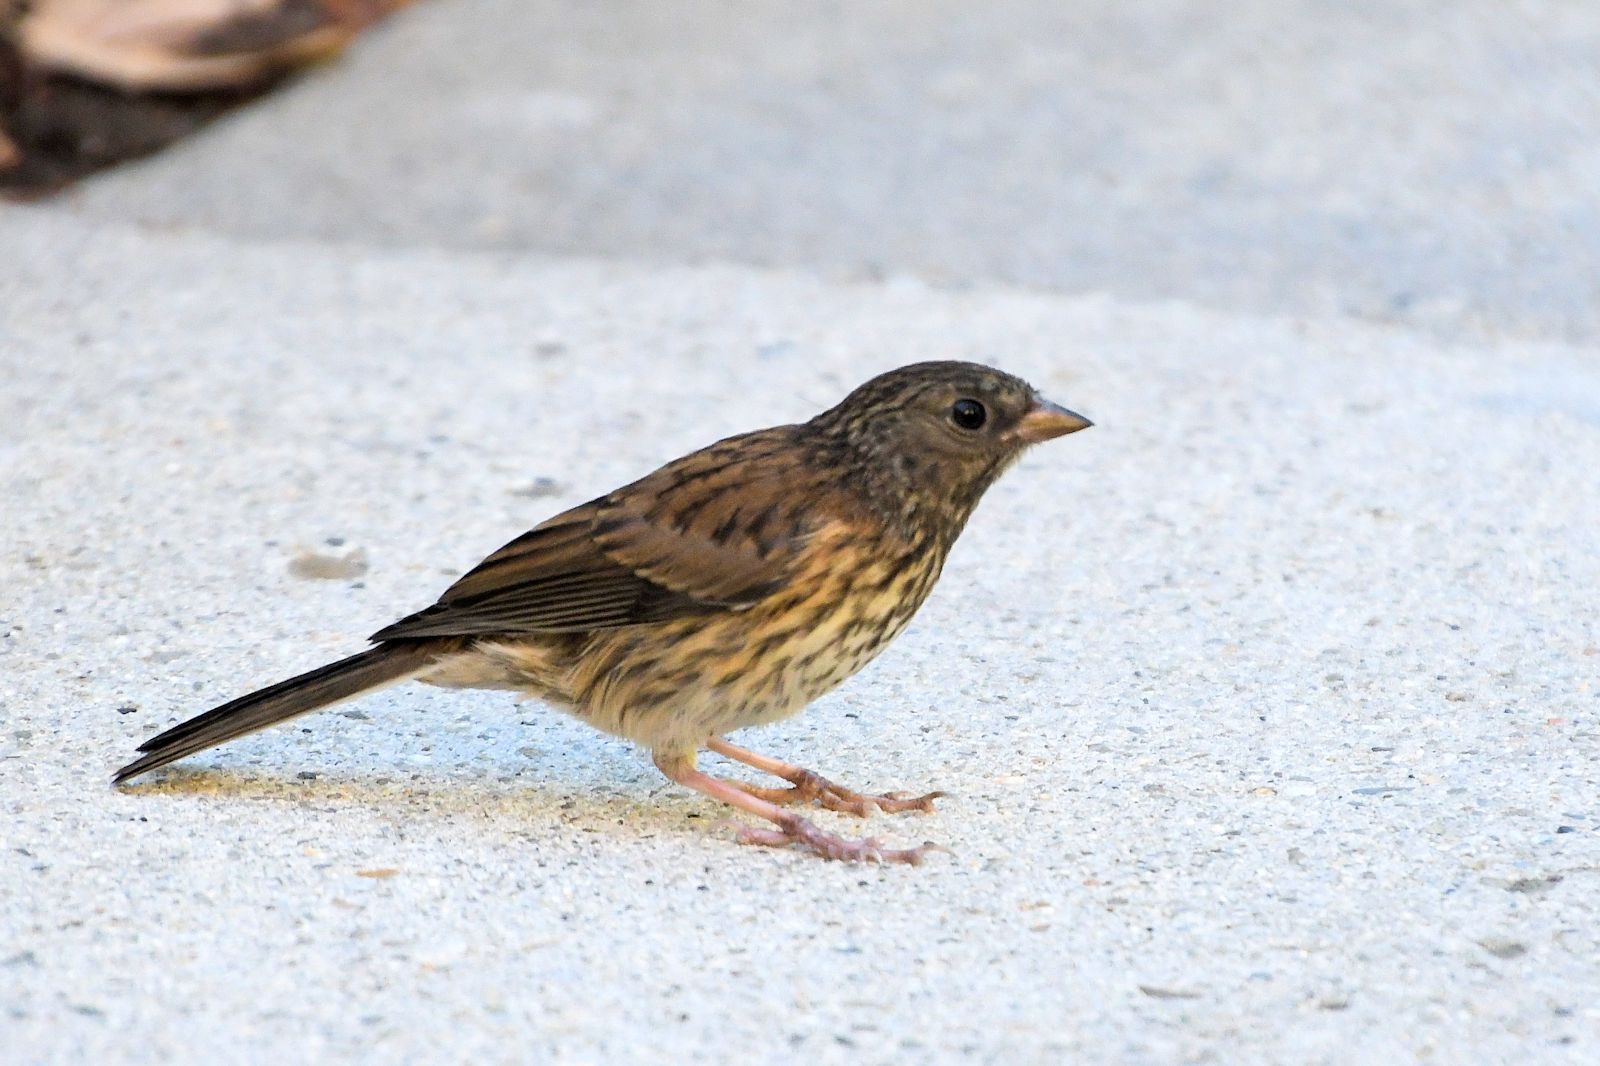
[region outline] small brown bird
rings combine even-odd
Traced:
[[[117,783],[267,726],[407,678],[442,686],[512,689],[548,700],[597,728],[643,745],[667,778],[768,820],[775,828],[744,828],[740,842],[774,845],[799,843],[830,859],[918,863],[932,844],[903,850],[829,834],[783,807],[810,803],[845,812],[931,810],[937,792],[913,798],[859,794],[801,768],[729,744],[724,733],[789,717],[857,671],[903,630],[937,580],[946,556],[984,491],[1030,445],[1089,427],[1090,421],[1044,399],[1024,381],[986,366],[928,361],[876,376],[811,421],[736,435],[679,459],[629,485],[547,520],[492,554],[443,593],[438,602],[377,632],[375,647],[223,704],[143,743],[142,756],[115,773]],[[696,768],[702,747],[788,781],[789,787],[764,788],[711,776]]]

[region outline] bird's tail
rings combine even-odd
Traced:
[[[145,754],[117,771],[112,783],[119,783],[187,756],[280,722],[421,673],[437,657],[439,649],[423,643],[397,642],[382,645],[237,698],[178,725],[144,742],[138,750]]]

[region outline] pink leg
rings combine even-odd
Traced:
[[[825,808],[864,817],[874,809],[892,813],[911,811],[932,812],[934,800],[947,794],[939,790],[912,798],[896,793],[877,795],[863,794],[831,782],[810,770],[750,751],[715,736],[706,745],[709,750],[791,782],[791,788],[767,788],[739,783],[734,784],[751,794],[779,805],[816,802]]]
[[[776,829],[742,828],[738,838],[740,843],[780,846],[796,843],[803,844],[822,857],[833,860],[920,864],[927,851],[944,849],[930,842],[911,849],[887,849],[876,839],[848,840],[825,832],[810,822],[736,785],[696,770],[694,755],[670,757],[657,754],[653,757],[657,767],[673,781],[775,823]]]

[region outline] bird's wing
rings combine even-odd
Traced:
[[[722,442],[677,461],[616,492],[556,516],[499,549],[450,587],[435,605],[373,634],[377,641],[442,636],[588,631],[651,622],[713,609],[744,608],[780,586],[816,525],[814,511],[802,506],[808,495],[796,480],[793,462],[785,462],[784,431],[769,430]]]

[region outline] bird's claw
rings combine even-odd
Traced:
[[[901,863],[919,866],[928,852],[949,850],[933,842],[925,842],[916,848],[902,849],[888,848],[875,838],[849,840],[824,831],[808,820],[792,816],[777,822],[777,828],[742,827],[738,835],[738,843],[778,847],[796,843],[803,844],[816,854],[829,860],[851,862]]]
[[[904,793],[892,792],[874,795],[859,793],[844,787],[824,782],[825,786],[814,798],[825,809],[865,817],[875,810],[887,813],[900,813],[908,811],[933,812],[933,800],[947,795],[942,791],[935,791],[916,797],[906,797]]]
[[[835,783],[812,771],[803,770],[789,778],[790,788],[769,789],[752,786],[741,786],[751,793],[778,804],[787,805],[815,803],[828,810],[865,818],[874,811],[897,813],[909,811],[933,812],[933,800],[948,795],[943,791],[933,791],[917,797],[907,797],[904,793],[864,794]]]

